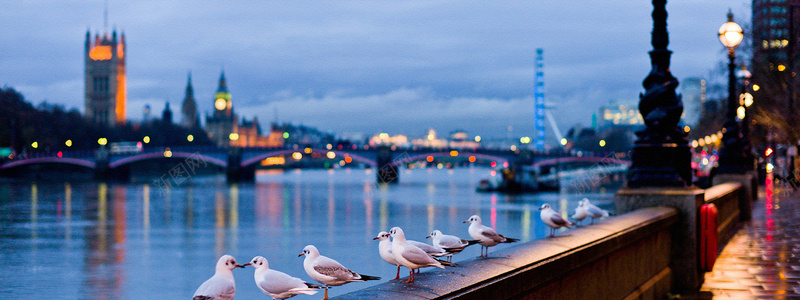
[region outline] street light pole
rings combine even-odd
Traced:
[[[719,153],[719,165],[717,169],[717,173],[722,174],[743,174],[752,168],[753,161],[746,152],[741,129],[741,124],[736,120],[739,103],[736,91],[735,62],[735,50],[743,38],[743,32],[740,26],[734,22],[732,12],[728,12],[728,21],[719,28],[719,37],[722,44],[728,48],[729,68],[729,73],[728,104],[725,122],[723,132],[723,145]]]

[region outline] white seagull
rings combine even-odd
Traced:
[[[239,267],[244,268],[244,266],[237,264],[233,256],[229,255],[223,255],[216,264],[215,270],[215,274],[198,287],[193,296],[192,300],[230,300],[234,298],[235,292],[235,283],[232,271],[235,268]]]
[[[494,246],[500,243],[508,243],[517,242],[519,239],[511,238],[507,238],[502,235],[497,233],[493,228],[482,225],[481,217],[474,215],[463,223],[471,223],[468,230],[469,234],[474,240],[478,240],[478,243],[482,245],[480,257],[488,257],[488,253],[489,247]],[[486,254],[482,253],[484,248],[486,249]]]
[[[306,272],[312,279],[325,285],[325,297],[322,299],[328,299],[328,286],[339,286],[351,282],[364,282],[368,280],[379,280],[381,277],[370,276],[356,273],[348,269],[335,260],[321,255],[316,247],[312,245],[308,245],[303,250],[303,252],[297,256],[305,256],[303,264]]]
[[[382,259],[387,262],[393,265],[397,265],[397,273],[396,277],[391,280],[395,280],[399,279],[400,268],[401,264],[396,261],[392,252],[391,247],[390,234],[382,230],[373,240],[379,240],[379,253]]]
[[[424,267],[436,267],[444,269],[444,265],[452,265],[446,262],[437,260],[423,250],[416,246],[407,242],[403,230],[398,227],[394,227],[389,231],[392,238],[392,252],[396,261],[410,270],[410,279],[401,283],[412,283],[415,279],[414,274],[414,270]]]
[[[554,237],[555,230],[564,226],[571,228],[573,224],[567,220],[561,217],[561,215],[554,211],[549,204],[544,204],[538,209],[541,210],[540,216],[543,222],[551,228],[550,237]]]
[[[594,219],[605,217],[609,216],[609,215],[608,211],[601,209],[595,205],[591,204],[588,198],[584,198],[583,201],[586,207],[586,210],[589,217],[591,217],[591,224],[593,224]]]
[[[447,259],[448,263],[452,261],[452,255],[459,253],[468,246],[475,244],[480,242],[477,240],[470,240],[462,239],[456,236],[443,234],[440,230],[433,230],[427,238],[431,238],[433,245],[440,247],[444,249],[448,252]]]
[[[579,203],[578,207],[576,207],[575,212],[572,217],[572,219],[576,220],[578,222],[578,226],[580,226],[580,222],[587,217],[587,214],[586,207],[583,200],[582,199]]]
[[[315,284],[307,283],[300,279],[276,270],[270,269],[267,259],[261,256],[257,256],[244,266],[252,264],[255,268],[254,277],[257,287],[264,293],[275,299],[284,299],[292,297],[299,294],[313,295],[317,293],[317,290],[323,288]]]

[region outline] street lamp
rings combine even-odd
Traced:
[[[729,66],[729,75],[728,102],[726,118],[724,126],[723,145],[719,153],[719,162],[718,173],[736,173],[741,174],[751,169],[752,160],[748,161],[745,144],[743,140],[741,126],[737,119],[739,112],[739,103],[736,90],[735,61],[735,49],[740,44],[744,37],[742,28],[734,22],[732,13],[729,9],[728,16],[728,21],[721,26],[719,30],[719,38],[722,44],[728,49]]]

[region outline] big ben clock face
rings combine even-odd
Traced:
[[[215,101],[214,105],[217,110],[223,110],[226,108],[227,104],[225,100],[221,98],[220,98]]]

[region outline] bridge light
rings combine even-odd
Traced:
[[[427,156],[426,159],[427,162],[432,162],[434,161],[434,157],[432,156]]]
[[[146,144],[148,144],[150,141],[151,140],[149,136],[144,136],[143,141]]]
[[[479,142],[481,141],[481,137],[479,136],[475,136],[474,140],[476,141],[474,142]]]
[[[490,164],[490,167],[494,168],[495,166],[496,168],[497,163],[494,161],[493,160]]]
[[[458,151],[454,150],[453,150],[449,152],[450,156],[454,157],[458,156]]]
[[[606,141],[604,140],[600,140],[599,142],[599,146],[602,147],[604,147],[606,145]]]
[[[102,146],[105,146],[107,143],[107,139],[105,138],[99,138],[98,140],[98,144]]]
[[[193,134],[192,136],[191,134],[187,136],[187,141],[192,142],[193,142],[194,139]]]
[[[65,143],[65,144],[67,147],[71,147],[72,146],[72,142],[71,140],[67,140]]]
[[[307,148],[304,149],[304,151],[306,154],[310,154],[312,153],[312,149],[307,147]]]
[[[560,141],[560,144],[563,146],[567,144],[567,140],[566,138],[562,138]]]
[[[699,144],[697,140],[692,140],[692,147],[695,148],[699,146]]]
[[[239,137],[238,133],[232,133],[229,135],[229,139],[232,141],[236,141],[240,138]]]
[[[164,157],[168,158],[172,157],[172,150],[171,152],[170,148],[166,148],[166,149],[163,154],[164,156]]]
[[[352,158],[348,156],[347,157],[346,156],[344,160],[346,163],[350,163],[352,162]]]
[[[295,152],[292,154],[292,158],[296,160],[298,160],[302,159],[303,154],[299,152]]]
[[[38,148],[38,143],[39,142],[35,141],[31,144],[31,147],[35,148],[34,149]]]
[[[61,151],[57,152],[57,157],[61,158],[63,155]]]
[[[326,156],[330,159],[334,159],[336,156],[336,155],[333,151],[329,151]]]
[[[288,132],[284,132],[283,135],[282,135],[284,139],[288,139],[290,135],[289,134]]]
[[[516,151],[517,147],[516,145],[511,145],[510,148],[511,151]]]
[[[475,163],[474,162],[476,161],[476,157],[474,156],[470,156],[469,158],[469,162]]]
[[[332,144],[327,144],[326,147],[327,150],[331,150],[332,148]]]
[[[504,162],[503,165],[504,168],[508,168],[509,164],[508,162]]]

